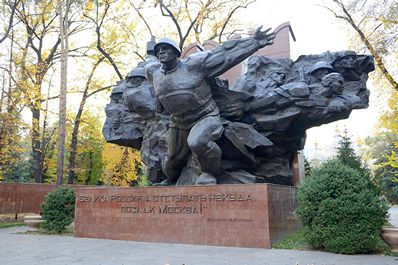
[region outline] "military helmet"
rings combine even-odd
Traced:
[[[345,51],[340,51],[335,53],[335,58],[333,64],[342,59],[349,56],[354,57],[354,60],[357,56],[356,52],[348,50],[343,50]]]
[[[154,42],[156,41],[152,41],[152,40],[148,42],[147,43],[146,47],[147,53],[152,53],[150,52],[154,53],[154,47],[156,43]]]
[[[338,52],[339,58],[343,58],[349,56],[357,57],[355,56],[357,56],[356,52],[348,50],[344,50],[346,51],[342,51]]]
[[[312,66],[310,70],[310,74],[311,74],[315,71],[319,69],[326,69],[333,70],[333,68],[331,64],[325,61],[319,61],[317,62]]]
[[[175,41],[169,38],[165,38],[167,37],[159,39],[157,43],[156,43],[154,47],[155,53],[156,54],[157,54],[159,46],[159,45],[164,44],[165,44],[169,45],[173,47],[177,53],[177,56],[180,57],[181,53],[181,51],[179,47]]]
[[[124,88],[124,84],[123,83],[119,83],[118,81],[118,83],[112,90],[111,95],[116,94],[123,93]]]
[[[142,77],[146,78],[144,70],[144,68],[138,67],[137,67],[133,69],[126,75],[126,79],[134,77]]]

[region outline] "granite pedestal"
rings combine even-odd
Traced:
[[[296,206],[296,192],[294,187],[282,186],[270,184],[252,184],[250,185],[227,185],[131,188],[78,188],[76,196],[75,229],[75,237],[82,237],[137,241],[144,242],[173,243],[262,248],[270,248],[271,244],[282,238],[287,234],[297,229],[298,221],[294,214],[294,210]]]

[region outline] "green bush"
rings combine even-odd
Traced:
[[[59,233],[63,232],[68,225],[72,223],[74,218],[75,202],[75,194],[74,190],[66,187],[61,187],[49,192],[46,196],[45,202],[42,206],[43,212],[43,217],[44,221],[41,226],[44,229],[50,232],[54,232]]]
[[[360,174],[359,171],[341,163],[339,160],[335,159],[326,162],[317,169],[314,170],[309,178],[299,187],[298,194],[298,200],[299,204],[297,212],[301,218],[304,225],[308,227],[308,231],[306,235],[307,240],[313,247],[331,252],[348,254],[361,253],[368,253],[374,251],[380,241],[380,233],[382,225],[386,222],[387,216],[387,205],[382,202],[379,198],[378,191],[368,178]]]

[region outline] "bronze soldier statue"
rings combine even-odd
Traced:
[[[162,183],[166,185],[172,185],[176,183],[184,167],[187,163],[190,151],[196,159],[202,172],[196,180],[196,184],[216,184],[218,175],[222,173],[221,166],[222,151],[216,142],[221,136],[223,132],[223,127],[220,117],[219,110],[212,96],[209,80],[213,79],[247,58],[259,49],[272,44],[276,33],[268,33],[270,29],[262,32],[260,26],[252,37],[228,41],[213,50],[196,53],[183,60],[179,59],[181,52],[179,47],[173,40],[166,38],[159,39],[154,48],[158,62],[146,65],[146,77],[153,84],[159,107],[156,109],[164,108],[170,115],[170,126],[168,138],[168,152],[162,168],[168,179]]]

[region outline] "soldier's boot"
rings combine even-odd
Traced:
[[[215,142],[210,142],[210,148],[205,152],[197,156],[198,162],[199,162],[202,173],[195,182],[195,184],[200,185],[208,185],[217,184],[217,176],[222,173],[221,166],[221,158],[222,152],[219,146]]]

